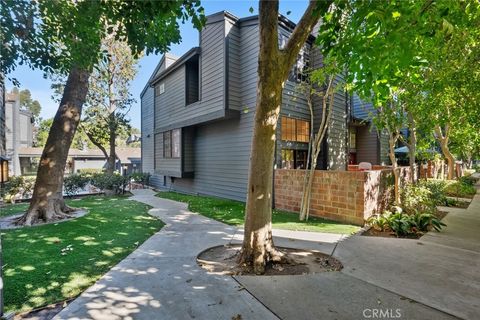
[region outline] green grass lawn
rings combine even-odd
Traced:
[[[74,220],[53,224],[21,229],[3,231],[2,238],[5,306],[7,311],[24,311],[77,296],[163,226],[163,222],[147,214],[149,206],[120,196],[114,197],[92,196],[76,200],[68,201],[71,206],[88,208],[89,213],[83,217]],[[25,203],[1,208],[2,215],[18,213],[26,209]]]
[[[19,204],[11,205],[9,204],[2,208],[0,208],[0,217],[8,216],[13,214],[20,213],[27,210],[29,205],[28,203],[17,203]]]
[[[231,225],[242,225],[244,222],[244,210],[245,204],[241,202],[230,200],[211,197],[187,195],[174,192],[160,192],[156,196],[167,199],[188,203],[190,210],[208,217],[225,223]],[[278,210],[273,210],[273,215],[272,220],[273,228],[279,229],[320,232],[349,234],[358,231],[361,227],[347,224],[343,224],[333,221],[320,218],[312,217],[306,222],[299,221],[297,213]]]

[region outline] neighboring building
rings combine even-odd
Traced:
[[[33,139],[33,116],[31,112],[20,108],[20,102],[19,95],[13,92],[6,94],[5,104],[6,126],[6,154],[10,161],[9,171],[10,169],[10,175],[21,175],[20,160],[18,156],[19,148],[26,147],[32,147]]]
[[[103,153],[99,149],[89,150],[79,150],[71,148],[69,151],[67,163],[65,170],[65,174],[72,173],[76,173],[92,171],[101,171],[105,169],[107,160]],[[140,148],[116,148],[116,152],[118,157],[116,170],[123,175],[125,175],[136,172],[140,172],[141,168],[141,152]],[[18,149],[18,154],[20,165],[22,175],[35,175],[37,171],[40,158],[44,148],[23,147]]]
[[[193,48],[179,58],[166,54],[161,60],[141,94],[142,131],[142,171],[152,173],[151,183],[157,187],[165,187],[184,192],[206,194],[245,201],[255,109],[259,44],[258,16],[239,19],[226,11],[208,16],[206,25],[200,33],[199,47]],[[320,66],[321,58],[316,50],[310,50],[314,39],[310,37],[302,51],[285,85],[277,134],[275,161],[276,168],[305,168],[310,130],[310,115],[306,99],[297,86],[305,78],[302,72],[313,60],[313,66]],[[357,160],[367,159],[374,164],[380,164],[383,158],[378,155],[382,149],[377,136],[372,133],[364,134],[363,127],[367,127],[366,117],[355,120],[359,127],[355,128],[354,117],[361,117],[353,109],[358,108],[353,98],[342,92],[336,92],[334,99],[332,119],[319,159],[317,169],[347,170],[350,152],[357,154]],[[295,25],[283,16],[279,18],[279,44],[284,45]],[[318,130],[321,106],[314,115],[314,131]],[[360,151],[364,145],[377,145],[375,149]],[[351,136],[355,145],[355,150],[349,146]],[[349,128],[358,134],[350,134]],[[342,81],[341,75],[335,81]]]
[[[4,78],[2,74],[0,74],[0,184],[3,184],[8,178],[8,160],[6,154],[6,129],[5,106],[5,93]]]
[[[363,101],[355,94],[351,97],[352,111],[350,114],[349,131],[349,164],[357,164],[361,162],[368,162],[377,165],[388,164],[390,161],[388,155],[388,134],[379,132],[375,128],[369,119],[377,112],[371,103],[367,103]]]

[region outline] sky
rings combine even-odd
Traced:
[[[51,87],[51,82],[43,77],[43,73],[38,70],[32,70],[25,66],[20,66],[8,76],[19,80],[21,89],[29,89],[34,100],[38,100],[42,107],[40,117],[47,119],[53,117],[58,107],[57,103],[51,99],[52,93]],[[139,68],[138,73],[131,85],[131,91],[132,95],[136,100],[131,109],[129,115],[133,127],[140,128],[140,94],[147,82],[160,59],[162,55],[149,55],[143,57],[139,62]],[[208,15],[225,10],[240,18],[258,14],[258,1],[228,0],[202,0],[202,6],[204,7],[206,15]],[[189,22],[180,26],[182,41],[178,44],[172,44],[170,51],[174,56],[181,56],[191,48],[197,46],[199,38],[198,32]],[[288,18],[297,23],[308,4],[307,0],[290,0],[288,1],[280,1],[280,13],[285,15],[290,11]],[[5,88],[9,91],[14,87],[8,80]],[[254,12],[250,13],[249,8],[253,8]]]

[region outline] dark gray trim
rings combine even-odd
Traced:
[[[153,158],[154,156],[153,165],[153,169],[155,173],[156,167],[156,160],[157,156],[156,151],[157,153],[156,140],[156,136],[155,131],[156,123],[155,118],[156,120],[156,101],[155,88],[153,88],[153,133],[152,131],[153,139]],[[142,149],[143,151],[143,146]]]
[[[185,145],[184,140],[184,128],[180,128],[180,132],[181,136],[180,138],[181,148],[181,170],[183,176],[184,170],[184,164],[185,160],[184,153]]]
[[[253,16],[241,18],[237,21],[240,25],[241,23],[241,27],[248,26],[257,25],[258,23],[258,15],[253,15]]]
[[[238,118],[240,115],[240,111],[234,110],[222,110],[215,111],[207,114],[189,119],[175,123],[170,124],[170,125],[154,129],[154,134],[159,133],[177,128],[185,127],[194,125],[199,124],[203,124],[211,122],[220,120],[224,120],[234,118]]]
[[[157,83],[163,79],[168,75],[177,69],[181,66],[189,59],[195,55],[199,55],[201,52],[201,48],[199,47],[193,47],[178,59],[170,66],[167,68],[153,79],[149,81],[149,86],[153,86]]]
[[[229,81],[229,46],[230,38],[228,34],[225,38],[224,43],[224,107],[227,111],[229,108],[229,85],[228,87]],[[226,25],[224,23],[224,32],[225,34],[225,29]]]
[[[229,12],[224,10],[210,15],[206,17],[207,19],[207,25],[211,23],[214,23],[222,21],[226,17],[231,19],[235,21],[239,20],[239,18]]]
[[[154,77],[162,65],[166,60],[166,55],[164,54],[161,59],[159,63],[158,63],[150,77],[145,86],[140,94],[140,98],[142,98],[144,95],[146,91],[150,86],[150,82]]]

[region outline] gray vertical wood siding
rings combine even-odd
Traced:
[[[158,95],[153,100],[153,92],[145,92],[142,98],[142,122],[142,132],[151,132],[151,141],[144,144],[144,156],[152,156],[156,161],[145,162],[145,168],[154,166],[156,184],[163,184],[163,174],[167,175],[166,181],[169,188],[183,192],[216,196],[245,201],[249,166],[251,142],[253,130],[256,97],[259,42],[258,18],[254,17],[239,20],[229,14],[222,12],[209,17],[207,24],[200,34],[200,102],[185,106],[185,66],[176,64],[167,75],[158,82],[165,84],[165,93]],[[333,121],[328,132],[328,161],[330,169],[344,170],[347,162],[346,145],[347,131],[346,96],[344,92],[335,93]],[[306,99],[295,81],[287,81],[282,95],[283,99],[281,115],[309,121],[310,115]],[[182,159],[163,159],[163,131],[173,128],[182,128]],[[280,140],[280,123],[277,130],[277,164],[280,157],[279,153],[282,147],[290,147],[298,149],[306,148],[307,144],[296,143],[291,145]],[[144,100],[146,105],[154,102],[154,112],[143,106]],[[237,111],[237,115],[231,118],[227,118],[227,111]],[[280,27],[279,32],[287,35],[290,30]],[[192,177],[181,177],[184,172],[192,172]],[[317,111],[315,115],[315,122],[319,121],[321,113]],[[342,82],[343,78],[339,77],[335,81]]]

